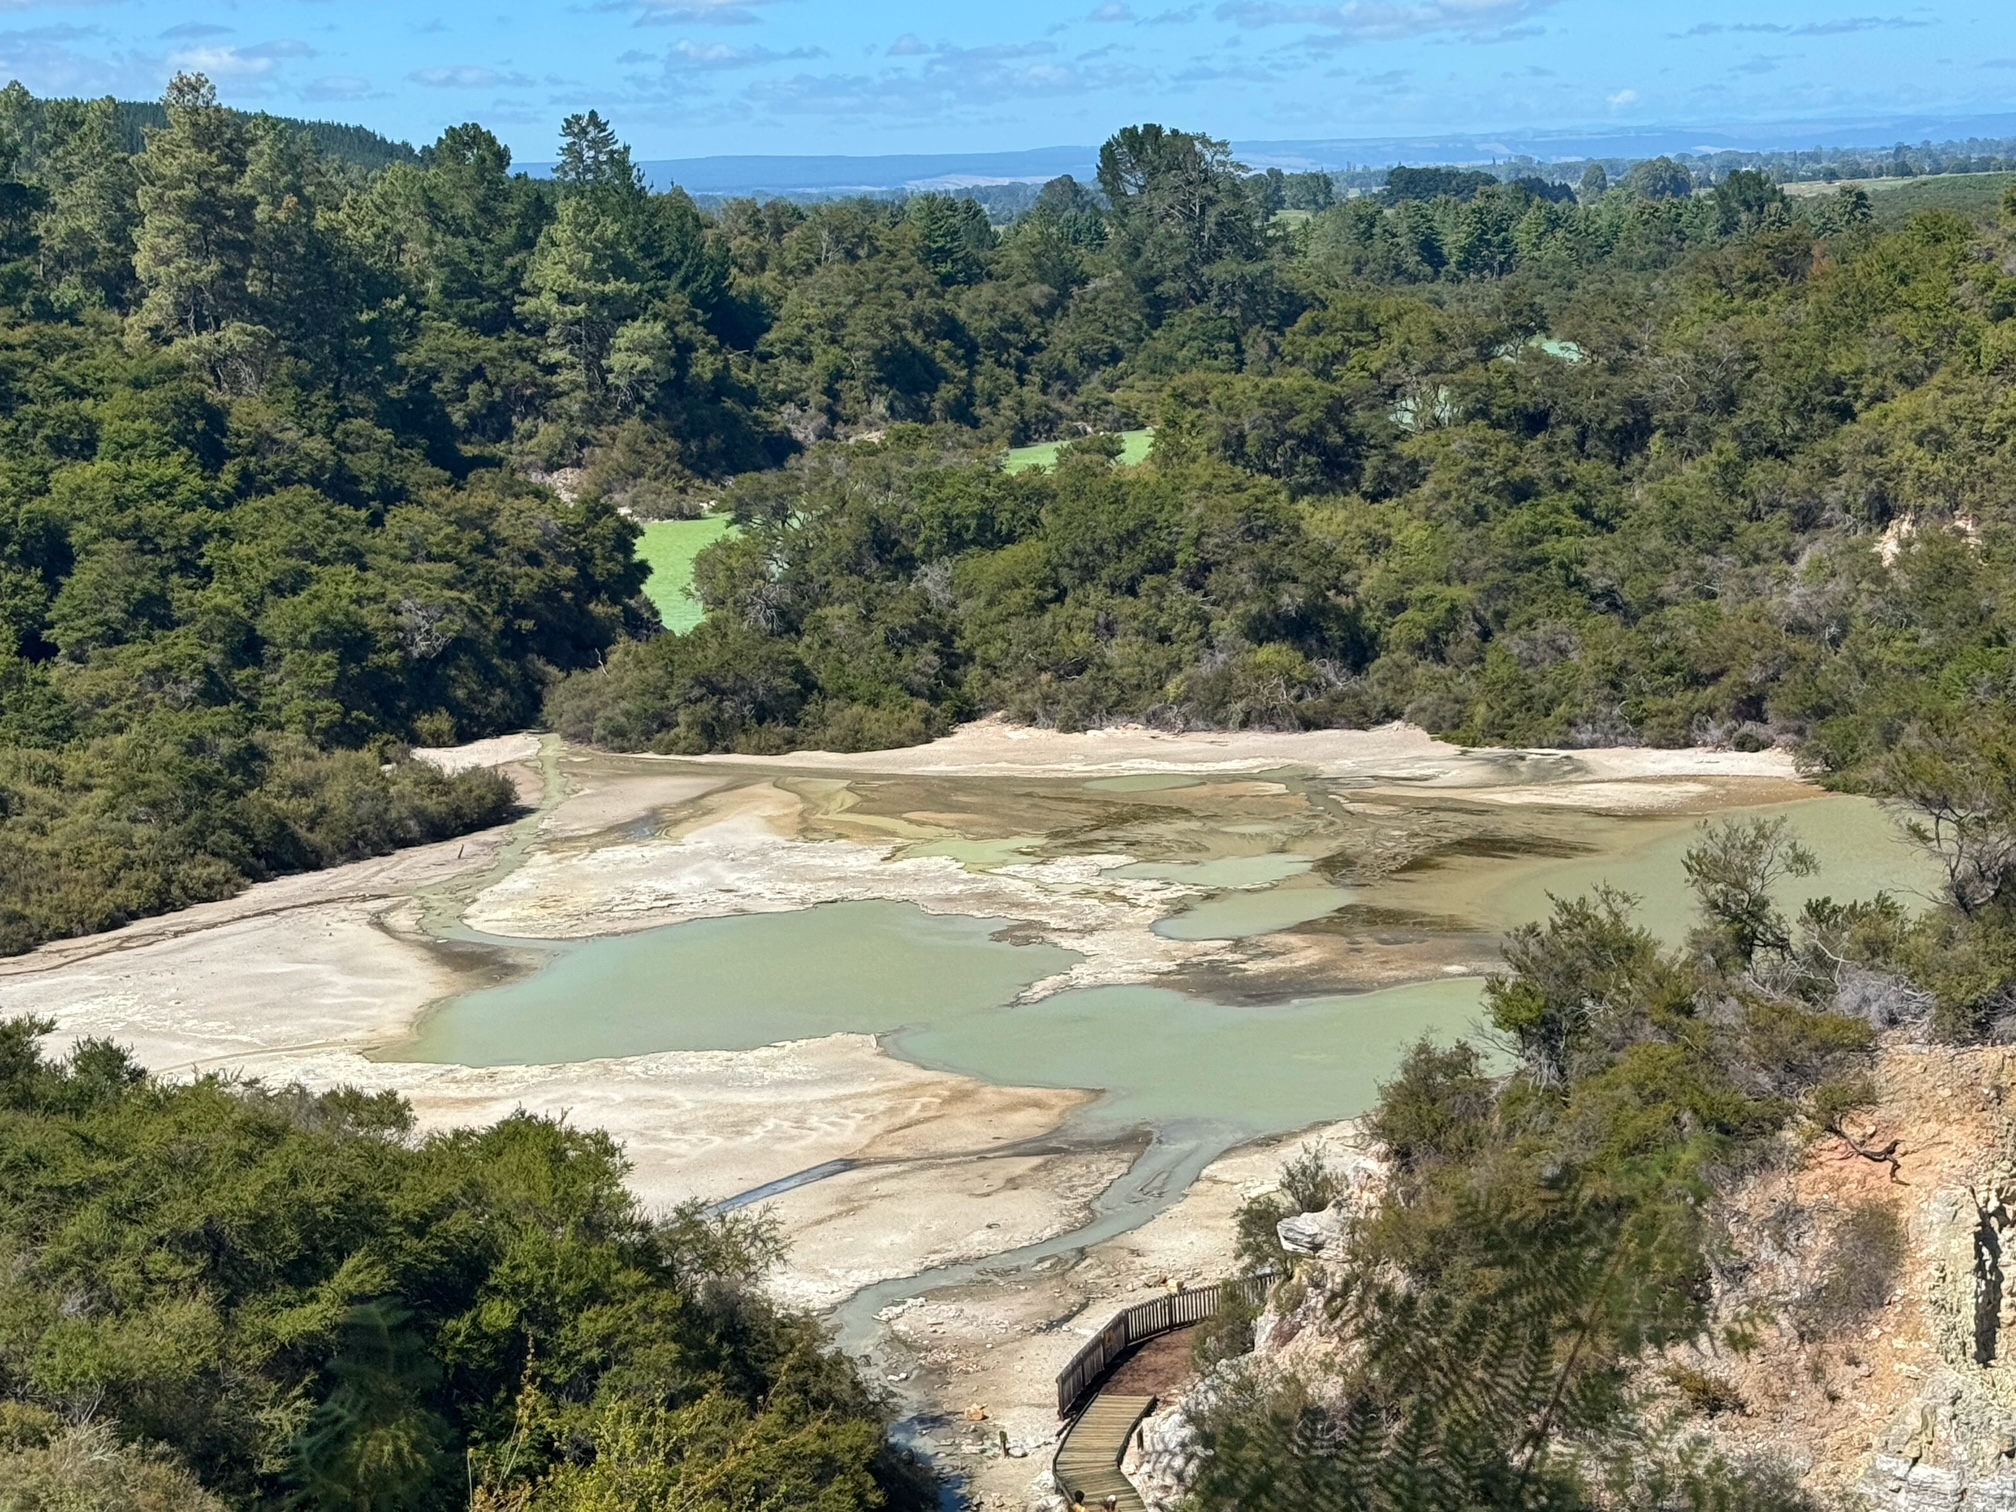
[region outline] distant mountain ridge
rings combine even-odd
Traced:
[[[1447,134],[1438,136],[1234,141],[1235,156],[1252,167],[1332,171],[1387,168],[1402,163],[1483,164],[1526,156],[1543,162],[1595,159],[1640,159],[1669,154],[1869,147],[1933,140],[1942,142],[2016,137],[2016,112],[1964,118],[1905,117],[1854,121],[1796,122],[1722,128],[1658,127]],[[1083,145],[996,152],[862,155],[726,155],[640,162],[654,188],[682,187],[697,195],[771,194],[810,195],[956,189],[993,184],[1042,182],[1066,173],[1088,180],[1096,167],[1097,146]],[[550,162],[520,165],[537,177],[550,172]]]

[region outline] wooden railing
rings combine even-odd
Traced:
[[[1269,1272],[1257,1276],[1171,1293],[1128,1308],[1118,1314],[1078,1352],[1057,1379],[1059,1417],[1066,1417],[1116,1360],[1134,1346],[1165,1333],[1212,1318],[1228,1289],[1257,1306],[1276,1277]]]

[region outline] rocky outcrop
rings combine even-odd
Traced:
[[[1315,1257],[1341,1245],[1349,1231],[1351,1219],[1349,1211],[1333,1206],[1319,1212],[1300,1214],[1281,1220],[1275,1228],[1281,1247],[1291,1255]]]
[[[1139,1491],[1150,1512],[1172,1512],[1187,1495],[1201,1466],[1204,1452],[1198,1424],[1233,1385],[1246,1364],[1242,1359],[1220,1363],[1179,1400],[1145,1418],[1123,1463],[1123,1470]]]

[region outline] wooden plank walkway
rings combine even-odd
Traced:
[[[1106,1496],[1115,1495],[1120,1512],[1147,1512],[1138,1492],[1119,1468],[1132,1434],[1154,1404],[1154,1398],[1100,1394],[1068,1430],[1057,1451],[1053,1470],[1060,1492],[1068,1498],[1073,1490],[1082,1494],[1084,1505],[1095,1512]]]

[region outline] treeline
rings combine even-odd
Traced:
[[[827,1512],[903,1512],[936,1504],[935,1492],[887,1446],[882,1408],[811,1319],[777,1310],[761,1289],[777,1240],[761,1221],[705,1218],[695,1206],[650,1219],[623,1185],[624,1162],[608,1137],[521,1114],[489,1128],[416,1138],[410,1110],[393,1096],[150,1079],[111,1044],[92,1041],[53,1061],[35,1048],[46,1022],[0,1022],[0,1504],[19,1512],[199,1512],[280,1507],[341,1512],[672,1512],[804,1508]]]
[[[0,90],[0,132],[16,144],[31,162],[38,160],[45,143],[61,142],[74,132],[77,119],[93,108],[108,110],[118,142],[129,154],[144,150],[147,132],[168,127],[169,116],[162,101],[47,99],[35,97],[16,79]],[[419,154],[409,145],[355,124],[273,117],[283,128],[306,138],[324,156],[358,171],[375,171],[396,162],[418,162]]]
[[[0,138],[0,949],[219,895],[253,878],[495,821],[510,801],[494,778],[438,778],[400,752],[539,722],[606,744],[683,751],[917,740],[989,709],[1068,724],[1120,717],[1261,728],[1409,718],[1467,741],[1798,743],[1844,773],[1933,710],[1959,717],[1999,697],[2005,460],[1996,414],[2009,309],[2006,232],[1935,215],[1882,235],[1858,192],[1792,202],[1754,171],[1697,193],[1683,166],[1656,161],[1577,192],[1438,169],[1396,175],[1384,195],[1328,205],[1311,176],[1248,174],[1216,140],[1154,125],[1123,129],[1101,151],[1095,185],[1055,180],[1005,229],[969,199],[731,204],[705,215],[682,192],[650,193],[612,127],[592,112],[567,120],[554,177],[531,180],[474,124],[372,174],[332,160],[286,122],[227,111],[201,79],[177,80],[141,153],[127,152],[116,102],[44,103]],[[744,526],[699,564],[710,621],[692,636],[655,637],[627,516],[685,512],[719,498]],[[1123,472],[1086,441],[1056,474],[1002,475],[1002,445],[1155,425],[1152,464]]]
[[[743,534],[702,554],[697,584],[712,616],[695,634],[631,644],[553,692],[551,718],[575,738],[666,751],[866,745],[924,738],[988,710],[1072,727],[1124,716],[1180,726],[1296,728],[1407,719],[1466,742],[1523,744],[1792,745],[1845,781],[1911,730],[2003,713],[2010,500],[2000,352],[2015,330],[2009,232],[1935,214],[1880,233],[1858,192],[1792,203],[1758,173],[1733,174],[1707,196],[1642,179],[1574,205],[1505,185],[1462,184],[1431,199],[1353,200],[1288,229],[1263,214],[1220,148],[1146,127],[1118,135],[1102,159],[1103,208],[1069,184],[971,265],[993,276],[948,290],[954,309],[1001,300],[1037,247],[1057,253],[1045,338],[1026,360],[936,389],[935,414],[973,418],[825,448],[725,491]],[[978,439],[1027,433],[1060,408],[1078,425],[1155,424],[1154,460],[1133,472],[1108,466],[1109,443],[1082,441],[1053,473],[1004,475]],[[839,337],[826,415],[841,431],[924,408],[871,388]],[[877,257],[811,274],[870,288]],[[812,212],[806,226],[837,224],[845,207]]]
[[[1974,138],[1941,142],[1897,143],[1888,147],[1850,147],[1762,150],[1728,150],[1674,154],[1664,160],[1677,163],[1700,188],[1709,188],[1735,171],[1756,171],[1777,183],[1833,183],[1846,180],[2016,171],[2016,138]],[[1538,160],[1524,154],[1494,161],[1486,175],[1499,183],[1534,177],[1565,187],[1580,185],[1600,169],[1604,183],[1621,180],[1652,159],[1625,157]],[[1390,182],[1391,169],[1354,167],[1329,175],[1340,198],[1351,192],[1376,193]]]

